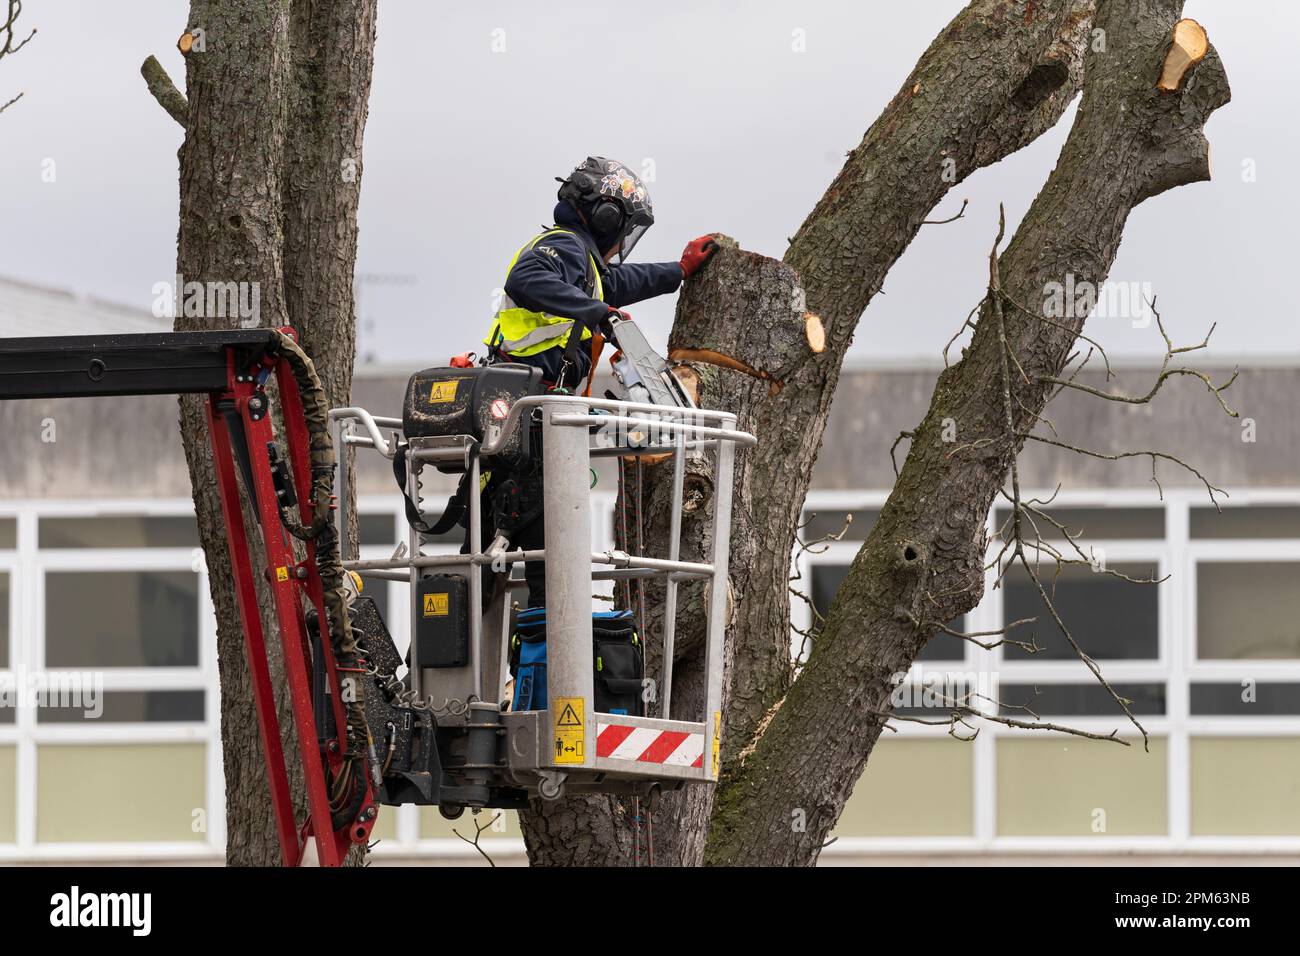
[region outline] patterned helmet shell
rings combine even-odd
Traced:
[[[589,157],[567,177],[561,181],[558,198],[569,202],[584,215],[598,241],[611,247],[617,245],[620,261],[626,258],[635,244],[654,221],[652,202],[644,182],[624,163],[603,157]],[[622,215],[612,217],[600,207],[615,205]],[[612,228],[602,228],[602,220],[616,219]]]

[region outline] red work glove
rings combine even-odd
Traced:
[[[684,251],[679,264],[682,270],[684,279],[689,278],[708,261],[708,259],[719,249],[717,242],[710,236],[705,235],[697,238],[688,243]]]

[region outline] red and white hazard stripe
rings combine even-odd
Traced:
[[[704,749],[704,734],[691,733],[609,723],[597,723],[597,756],[648,763],[701,768]]]

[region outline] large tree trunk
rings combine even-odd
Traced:
[[[189,27],[203,30],[205,50],[187,56],[186,82],[189,110],[185,140],[180,152],[180,219],[177,270],[184,282],[248,282],[258,290],[259,326],[287,325],[282,279],[280,188],[289,78],[288,1],[239,3],[193,0]],[[203,399],[187,395],[180,401],[180,422],[216,618],[227,820],[227,861],[232,865],[271,865],[279,861],[275,824],[267,785],[235,594],[231,586],[232,570],[208,439]],[[239,317],[185,316],[178,307],[177,330],[238,327]],[[301,774],[291,777],[297,801],[301,802]],[[272,654],[273,675],[282,681],[282,663]],[[293,726],[282,707],[281,726]]]
[[[358,233],[357,216],[362,170],[362,142],[366,123],[373,63],[377,0],[294,0],[291,7],[290,38],[293,74],[282,193],[284,216],[284,287],[290,323],[298,332],[305,351],[311,356],[332,408],[350,404],[356,334],[353,284]]]
[[[1003,353],[990,298],[963,359],[940,376],[928,414],[918,429],[900,478],[835,600],[810,660],[745,758],[729,766],[717,800],[705,861],[710,863],[813,864],[862,771],[888,711],[892,675],[906,671],[930,634],[913,622],[953,619],[978,603],[983,587],[984,519],[1017,451],[1052,389],[1042,379],[1060,374],[1083,322],[1082,316],[1053,325],[1026,316],[1008,303],[1003,311],[1008,344],[1019,359],[1029,383],[1017,371],[1014,431],[1008,436],[1001,386]],[[1095,25],[1104,32],[1105,51],[1088,53],[1083,100],[1059,162],[998,263],[1004,300],[1038,308],[1051,281],[1104,282],[1130,211],[1144,199],[1175,186],[1209,178],[1208,147],[1201,129],[1210,113],[1230,98],[1222,64],[1212,48],[1175,93],[1156,89],[1182,0],[1102,0]],[[943,440],[944,419],[956,421],[961,455]],[[822,266],[814,260],[804,270],[805,282]],[[806,821],[806,831],[794,833],[795,814]],[[831,338],[844,334],[837,321]]]
[[[695,366],[703,405],[737,412],[741,427],[759,434],[760,445],[738,456],[733,498],[730,571],[735,606],[727,632],[730,694],[724,707],[723,764],[728,767],[749,743],[775,703],[783,698],[790,682],[788,577],[795,533],[840,370],[859,318],[933,207],[964,177],[1026,145],[1055,123],[1077,91],[1094,0],[973,0],[931,44],[901,89],[870,129],[794,238],[782,264],[751,253],[725,249],[687,286],[680,300],[669,349]],[[616,802],[600,798],[576,798],[534,808],[523,821],[531,861],[536,864],[596,863],[625,859],[610,839],[630,846]],[[653,819],[657,863],[699,863],[713,795],[708,787],[666,795]],[[679,623],[674,714],[702,707],[702,689],[698,606],[683,594],[683,620]],[[662,463],[647,468],[647,549],[665,552],[668,517],[663,487],[672,469]],[[823,350],[814,349],[804,313],[816,315],[826,335]],[[577,848],[552,833],[595,833],[597,838]],[[709,501],[694,502],[699,523],[708,518]],[[659,634],[652,615],[649,648]]]
[[[186,282],[255,283],[260,308],[251,323],[262,328],[294,324],[334,404],[348,403],[356,333],[351,290],[356,244],[356,211],[360,182],[360,144],[365,122],[374,40],[375,0],[238,0],[193,0],[188,29],[202,32],[203,46],[187,54],[187,129],[180,155],[180,223],[177,270]],[[216,615],[227,814],[227,862],[233,865],[271,865],[280,860],[231,573],[201,399],[181,399],[181,428]],[[177,329],[237,327],[239,317],[177,315]],[[287,754],[297,753],[284,694],[278,696]],[[282,685],[274,624],[267,628],[273,678]],[[301,771],[291,759],[291,781],[301,806]],[[356,160],[345,176],[344,160]]]

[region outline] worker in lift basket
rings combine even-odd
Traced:
[[[575,390],[593,372],[589,341],[593,332],[624,306],[678,290],[680,283],[694,274],[718,248],[712,238],[704,235],[688,243],[679,262],[628,264],[627,257],[654,220],[651,201],[643,181],[623,163],[601,157],[589,157],[560,182],[554,214],[554,226],[526,243],[508,264],[503,297],[486,342],[491,361],[524,363],[541,368],[547,388]],[[516,509],[517,523],[511,535],[513,547],[528,550],[544,548],[540,456],[535,454],[526,474],[511,475],[525,490],[518,498],[533,505]],[[545,607],[545,574],[543,561],[526,564],[530,607]],[[587,347],[566,349],[571,329]]]

